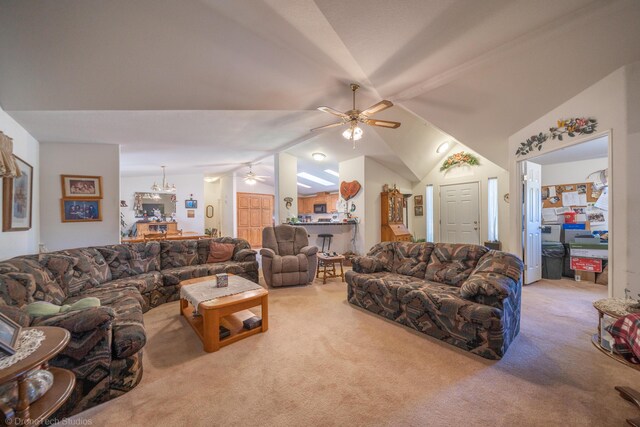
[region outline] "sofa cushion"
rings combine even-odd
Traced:
[[[254,261],[239,262],[233,261],[228,261],[223,263],[217,263],[205,264],[202,266],[206,266],[208,270],[207,275],[212,275],[222,273],[233,274],[240,275],[245,273],[258,272],[258,263]]]
[[[112,275],[112,279],[117,279],[134,276],[141,274],[160,270],[160,242],[153,242],[112,245],[99,247],[95,248],[102,254],[109,266]]]
[[[136,353],[142,349],[146,343],[146,335],[144,327],[143,314],[141,303],[142,299],[137,289],[132,287],[114,289],[109,287],[100,289],[90,289],[83,295],[70,298],[65,301],[65,304],[71,304],[84,297],[89,296],[98,298],[103,306],[111,308],[115,315],[112,325],[113,336],[112,349],[114,357],[121,359],[128,357]]]
[[[93,248],[82,248],[49,253],[39,255],[39,262],[50,270],[56,280],[64,290],[67,296],[74,296],[79,294],[85,290],[96,286],[101,283],[111,280],[111,273],[109,267],[101,253],[97,250]]]
[[[434,243],[429,243],[394,242],[394,255],[392,271],[396,273],[411,276],[418,278],[424,278],[428,261],[434,248]]]
[[[468,278],[482,256],[488,252],[487,248],[478,245],[462,244],[436,243],[426,269],[425,279],[433,282],[444,283],[455,286],[460,286]]]
[[[484,303],[491,302],[491,305],[500,307],[502,300],[517,292],[524,267],[522,260],[511,254],[498,251],[490,251],[481,258],[476,268],[471,275],[462,285],[460,290],[462,297],[476,301],[479,301],[479,296]]]
[[[232,259],[235,247],[235,245],[231,243],[220,243],[215,241],[211,241],[210,244],[209,254],[206,263],[215,263],[228,261]]]
[[[66,295],[63,289],[48,269],[39,263],[36,256],[29,256],[14,258],[0,263],[0,274],[13,273],[26,274],[31,276],[35,283],[35,289],[33,293],[33,300],[50,302],[59,305],[64,301]],[[22,278],[22,283],[25,283],[26,278]]]
[[[162,270],[173,268],[198,265],[199,263],[199,259],[197,251],[197,240],[174,240],[172,241],[162,241],[160,256]]]
[[[209,267],[206,263],[202,265],[198,265],[179,267],[164,269],[162,271],[164,286],[173,286],[177,285],[182,281],[210,275],[209,271]]]
[[[2,305],[19,307],[23,307],[33,302],[34,300],[33,295],[36,289],[35,280],[32,275],[25,273],[7,273],[3,274],[0,274],[0,297],[2,300]]]
[[[377,244],[373,246],[366,256],[368,258],[376,258],[382,266],[382,269],[386,271],[391,272],[393,268],[395,253],[395,242],[383,242]]]
[[[31,317],[26,311],[13,306],[4,305],[0,305],[0,313],[6,316],[15,322],[22,327],[26,327],[30,326],[31,321]]]
[[[167,293],[164,287],[162,273],[153,270],[152,272],[140,274],[136,276],[126,277],[108,282],[99,285],[94,289],[112,289],[129,288],[133,287],[137,289],[141,295],[143,312],[145,312],[152,308],[157,306],[164,302],[167,302]]]

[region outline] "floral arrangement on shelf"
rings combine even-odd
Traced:
[[[479,159],[470,153],[460,152],[449,156],[441,166],[440,171],[445,171],[453,167],[458,166],[465,165],[476,166],[480,165]]]
[[[563,134],[572,137],[583,135],[592,134],[597,129],[597,120],[592,118],[572,118],[570,119],[557,121],[557,127],[553,127],[549,128],[549,133],[541,133],[532,136],[525,141],[521,143],[516,152],[516,156],[522,156],[534,151],[541,151],[544,143],[551,137],[552,140],[558,139],[559,141],[563,141]]]

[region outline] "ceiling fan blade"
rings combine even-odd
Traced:
[[[369,116],[373,115],[377,113],[393,106],[394,105],[391,101],[385,100],[383,100],[372,106],[361,112],[362,115]]]
[[[263,182],[265,181],[265,179],[259,176],[255,176],[254,179],[258,181]]]
[[[343,118],[348,119],[349,117],[348,115],[344,113],[327,106],[321,106],[317,108],[320,112],[321,111]]]
[[[373,119],[365,119],[367,120],[363,120],[363,122],[369,125],[382,127],[395,129],[396,128],[400,127],[401,123],[392,121],[381,120]]]
[[[339,123],[335,123],[323,126],[318,127],[311,129],[312,132],[324,129],[326,129],[343,125],[346,122],[337,122]]]

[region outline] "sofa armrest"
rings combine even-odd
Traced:
[[[27,311],[18,308],[14,306],[0,305],[0,313],[6,316],[18,324],[22,327],[28,327],[31,321],[31,318]]]
[[[276,255],[274,250],[267,248],[262,248],[260,251],[260,255],[264,257],[270,258],[274,258]]]
[[[307,256],[311,256],[317,253],[318,251],[318,247],[316,246],[306,246],[300,249],[300,253],[305,255]]]
[[[478,302],[485,297],[491,297],[501,301],[513,295],[517,295],[521,284],[520,280],[513,280],[512,278],[502,274],[491,272],[478,272],[473,274],[461,285],[460,294],[463,298]]]
[[[351,259],[353,272],[368,274],[384,271],[384,266],[381,260],[374,256],[358,256]]]
[[[243,262],[251,261],[255,261],[257,252],[255,250],[247,249],[242,249],[236,253],[233,258],[234,261]]]
[[[112,309],[108,307],[102,306],[100,307],[94,307],[81,310],[65,312],[49,316],[35,317],[32,322],[31,326],[55,326],[63,328],[72,333],[82,333],[92,331],[98,329],[110,329],[115,315]]]

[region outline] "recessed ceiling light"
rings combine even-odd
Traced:
[[[436,151],[437,153],[441,153],[445,151],[449,148],[450,144],[449,141],[447,141],[439,145]]]
[[[204,177],[204,181],[208,183],[211,183],[216,181],[218,179],[215,177]]]
[[[297,181],[297,185],[304,188],[311,188],[311,186],[298,182]]]
[[[305,172],[302,172],[297,174],[297,176],[324,186],[334,186],[338,184],[333,183],[318,177]]]
[[[329,169],[325,169],[324,172],[325,172],[336,177],[339,177],[339,173],[333,170]]]
[[[312,158],[317,161],[321,161],[325,159],[326,157],[326,155],[322,153],[318,152],[312,153]]]

